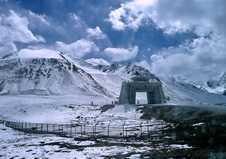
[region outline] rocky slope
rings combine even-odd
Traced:
[[[226,95],[226,73],[223,73],[218,79],[212,80],[207,81],[206,85],[207,85],[206,89],[210,92],[220,94]]]
[[[116,100],[120,93],[121,84],[124,80],[128,80],[137,75],[147,76],[149,78],[155,80],[159,80],[162,82],[165,95],[168,99],[168,103],[179,104],[226,104],[226,97],[215,93],[210,93],[204,89],[182,81],[166,78],[160,78],[153,74],[148,70],[140,66],[133,64],[114,64],[108,65],[94,64],[78,59],[72,59],[65,55],[57,52],[45,50],[32,51],[28,50],[22,50],[16,55],[10,55],[5,57],[0,60],[0,94],[22,94],[55,95],[55,94],[62,95],[70,94],[76,96],[108,96],[112,100]],[[224,85],[223,79],[216,84],[217,88]]]
[[[79,67],[74,64],[71,59],[58,52],[46,50],[24,50],[20,51],[17,55],[11,55],[4,58],[0,60],[0,94],[38,94],[42,95],[65,94],[73,94],[102,95],[109,95],[105,89],[88,73]],[[45,53],[45,56],[41,55]]]
[[[119,96],[122,81],[127,80],[129,79],[135,75],[139,75],[140,74],[151,77],[151,79],[156,80],[160,80],[162,83],[165,95],[167,99],[167,103],[176,104],[193,104],[197,105],[202,104],[226,104],[226,97],[222,95],[214,93],[211,93],[204,89],[200,87],[198,87],[192,84],[170,78],[158,77],[150,72],[150,71],[140,66],[139,66],[132,64],[123,65],[117,64],[113,64],[111,65],[105,66],[101,65],[97,66],[94,67],[100,71],[92,71],[95,69],[86,70],[98,81],[108,90],[114,93],[116,97]]]

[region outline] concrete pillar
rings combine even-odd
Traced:
[[[155,96],[154,92],[149,92],[151,91],[147,92],[147,98],[148,104],[155,104]]]
[[[129,84],[128,86],[127,82],[123,82],[121,88],[121,90],[119,99],[119,103],[122,104],[129,104],[129,94],[130,96],[129,91],[130,93]]]
[[[129,94],[130,92],[129,100],[129,104],[135,104],[136,102],[136,91],[134,87],[130,85]]]

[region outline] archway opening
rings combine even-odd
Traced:
[[[136,99],[136,104],[148,104],[147,93],[148,92],[136,92],[136,96],[135,101]]]

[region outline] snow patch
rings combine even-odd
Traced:
[[[111,64],[107,61],[101,58],[90,58],[92,59],[87,59],[86,62],[87,62],[93,65],[93,66],[104,65],[109,65]]]
[[[52,58],[57,59],[64,59],[60,56],[59,52],[53,50],[47,49],[31,50],[33,49],[23,49],[19,51],[18,54],[19,58],[26,59],[31,59],[44,58],[48,59]]]

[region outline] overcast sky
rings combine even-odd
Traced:
[[[110,62],[133,62],[146,60],[155,74],[166,76],[177,76],[194,80],[201,81],[218,76],[226,70],[226,1],[224,0],[123,0],[56,0],[0,0],[0,57],[10,53],[15,53],[22,49],[26,48],[37,49],[42,48],[59,50],[74,57],[86,59],[93,58],[102,58]]]

